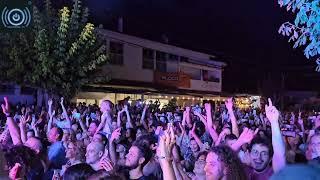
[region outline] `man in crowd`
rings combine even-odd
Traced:
[[[90,165],[95,171],[98,171],[100,168],[101,170],[100,161],[104,155],[104,149],[105,149],[103,144],[99,142],[91,142],[87,147],[85,157],[86,155],[86,163]]]

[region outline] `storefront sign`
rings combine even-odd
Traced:
[[[154,81],[155,83],[164,85],[168,86],[177,87],[190,88],[190,76],[186,75],[188,74],[181,73],[175,72],[177,73],[171,73],[159,72],[155,72],[154,77]]]

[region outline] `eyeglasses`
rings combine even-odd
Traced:
[[[269,153],[265,151],[260,152],[255,150],[252,150],[251,152],[251,156],[256,157],[262,156],[260,157],[264,158],[268,158],[269,157]]]

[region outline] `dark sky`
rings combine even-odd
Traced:
[[[290,90],[307,89],[311,89],[320,90],[314,84],[319,82],[319,74],[314,72],[315,65],[311,60],[307,60],[303,55],[303,48],[292,50],[292,45],[287,42],[288,39],[278,34],[278,29],[282,23],[294,19],[293,14],[279,7],[276,0],[248,0],[244,1],[234,0],[225,1],[219,0],[123,0],[87,0],[86,5],[90,8],[91,14],[91,20],[98,24],[103,24],[106,29],[115,29],[117,16],[124,16],[124,32],[128,34],[134,35],[157,41],[161,41],[161,35],[166,34],[169,39],[169,44],[176,45],[182,47],[216,55],[229,65],[224,72],[224,76],[223,89],[229,92],[257,92],[262,88],[266,88],[263,84],[269,78],[274,87],[280,87],[279,80],[281,72],[285,74],[285,88]]]

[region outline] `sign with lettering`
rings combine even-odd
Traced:
[[[156,71],[154,75],[154,81],[155,83],[179,88],[179,87],[190,88],[190,76],[181,72],[180,73],[178,72],[171,73],[165,72],[158,72]]]

